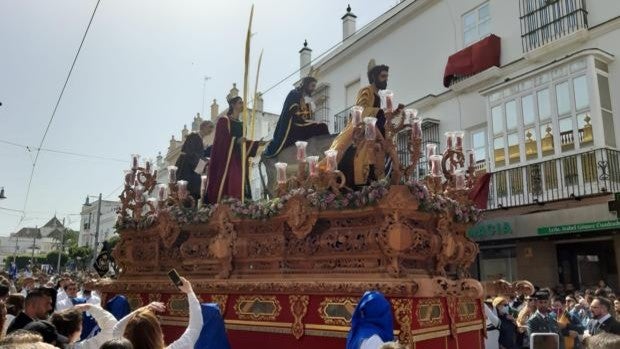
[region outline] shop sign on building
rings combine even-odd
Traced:
[[[603,221],[593,222],[574,224],[555,226],[545,227],[540,227],[537,231],[538,235],[550,235],[561,234],[574,233],[595,231],[602,230],[620,229],[620,220],[612,220],[608,221]]]

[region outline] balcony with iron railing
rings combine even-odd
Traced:
[[[586,9],[585,0],[520,0],[520,21],[523,52],[526,53],[531,51],[574,33],[588,28],[588,22],[587,17],[588,13]]]
[[[620,191],[620,151],[604,148],[580,152],[558,158],[493,172],[490,179],[488,210],[549,202],[568,199],[574,199],[579,200],[584,197],[606,194]]]
[[[346,125],[348,121],[350,109],[352,107],[349,107],[344,110],[334,115],[334,133],[339,133],[343,130]]]

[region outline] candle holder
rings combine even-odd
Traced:
[[[153,171],[151,165],[148,161],[144,166],[140,166],[139,162],[140,156],[136,154],[131,156],[131,170],[125,171],[124,178],[124,188],[122,192],[119,196],[122,205],[118,211],[121,220],[133,219],[135,221],[140,221],[146,215],[150,215],[155,213],[157,208],[151,200],[145,200],[145,195],[150,195],[157,184],[157,170]]]
[[[351,119],[351,123],[355,126],[356,126],[361,123],[363,119],[362,118],[364,108],[360,106],[353,106],[350,111]]]
[[[376,127],[376,123],[377,119],[374,117],[365,117],[363,121],[364,121],[365,126],[364,133],[365,139],[368,141],[375,141],[377,137]]]

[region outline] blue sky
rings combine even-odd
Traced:
[[[214,97],[222,104],[233,82],[242,85],[244,38],[251,1],[169,0],[102,0],[64,96],[42,148],[93,155],[89,158],[42,151],[37,164],[23,222],[18,225],[25,204],[27,184],[35,153],[92,11],[97,0],[0,0],[0,103],[0,185],[5,187],[8,199],[0,201],[0,235],[6,235],[23,226],[42,225],[56,213],[59,218],[66,217],[73,228],[78,228],[80,209],[86,195],[102,195],[116,200],[122,180],[122,171],[128,167],[130,154],[135,153],[154,158],[159,150],[165,153],[171,134],[179,135],[183,124],[189,124],[195,114],[202,109],[204,76],[212,77],[206,84],[207,113]],[[259,89],[264,90],[299,68],[299,51],[304,39],[308,40],[315,56],[342,40],[341,18],[349,2],[358,18],[358,29],[396,4],[396,0],[309,1],[287,0],[255,0],[252,73],[261,48],[264,53]],[[265,109],[278,112],[285,96],[298,74],[265,95]],[[31,146],[31,151],[5,142]]]

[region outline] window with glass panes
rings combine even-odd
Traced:
[[[463,28],[463,36],[464,46],[467,46],[489,35],[490,31],[491,18],[490,13],[490,6],[488,1],[475,8],[462,16]]]
[[[590,115],[590,101],[587,70],[586,57],[572,62],[541,73],[504,88],[489,95],[492,148],[494,167],[500,167],[518,164],[593,146],[592,121]]]

